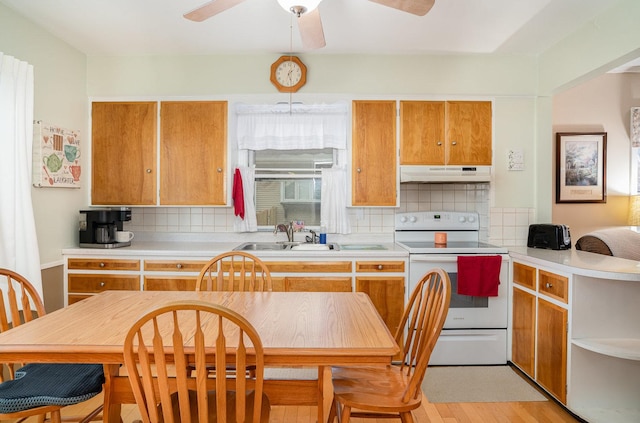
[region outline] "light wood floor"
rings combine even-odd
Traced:
[[[425,400],[421,408],[414,413],[414,417],[417,423],[575,423],[580,421],[553,401],[535,402],[468,403],[444,403],[432,404]],[[316,423],[316,407],[291,406],[273,406],[270,418],[270,423]],[[65,408],[62,416],[88,413],[102,401],[101,395],[83,404]],[[139,418],[136,405],[124,405],[122,415],[123,423],[130,423]],[[353,419],[352,423],[389,423],[397,420],[379,419]],[[36,418],[29,418],[27,422],[36,422]]]

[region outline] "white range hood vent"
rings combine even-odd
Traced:
[[[435,183],[458,182],[490,182],[492,174],[492,166],[430,166],[408,165],[400,165],[400,183]]]

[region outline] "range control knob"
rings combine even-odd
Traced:
[[[411,223],[415,223],[417,221],[417,217],[415,216],[411,216],[409,219]]]
[[[405,216],[401,216],[399,220],[400,220],[401,223],[406,223],[407,221],[407,217]]]
[[[471,215],[470,215],[467,220],[472,223],[475,222],[476,218],[475,220],[475,216]]]
[[[464,223],[466,221],[466,217],[464,216],[460,216],[458,219],[460,223]]]

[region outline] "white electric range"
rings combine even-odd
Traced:
[[[507,364],[508,285],[509,275],[509,256],[506,248],[479,241],[480,226],[478,212],[420,212],[398,213],[395,217],[395,242],[409,252],[409,294],[417,282],[429,270],[436,267],[444,269],[450,276],[452,287],[450,308],[441,335],[431,356],[430,365],[470,365]],[[498,255],[502,258],[498,291],[498,297],[478,297],[457,294],[458,274],[457,262],[459,255]],[[436,238],[441,238],[446,233],[446,243],[436,243]]]

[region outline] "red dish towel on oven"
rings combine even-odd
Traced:
[[[240,171],[237,167],[234,174],[233,184],[232,197],[234,201],[234,210],[235,216],[239,216],[243,220],[245,215],[244,202],[243,184]]]
[[[478,296],[483,297],[498,296],[498,287],[500,283],[499,279],[502,257],[498,255],[492,256],[481,256],[458,256],[457,261],[458,272],[457,279],[457,293],[461,295]]]

